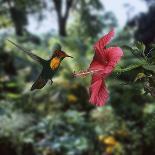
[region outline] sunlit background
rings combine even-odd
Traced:
[[[134,47],[134,42],[139,41],[145,43],[145,50],[143,51],[144,59],[155,58],[154,52],[151,47],[155,47],[155,0],[0,0],[0,155],[155,155],[155,100],[155,87],[154,64],[147,68],[141,67],[125,72],[118,72],[114,71],[105,81],[109,91],[109,98],[106,104],[102,107],[97,107],[89,103],[89,88],[91,81],[91,76],[83,78],[73,78],[72,72],[87,69],[93,57],[93,44],[102,36],[114,28],[116,34],[109,46],[114,45],[120,46],[124,52],[124,56],[115,69],[124,68],[144,61],[136,57],[138,54],[126,49],[125,46]],[[35,62],[24,53],[9,42],[8,39],[13,41],[45,59],[49,59],[52,54],[52,47],[59,42],[64,50],[75,59],[68,58],[64,59],[58,71],[54,77],[52,86],[50,80],[45,87],[40,90],[30,91],[31,86],[38,76],[41,71],[41,66]]]
[[[128,20],[132,19],[133,18],[140,13],[144,13],[148,11],[147,3],[145,1],[139,0],[117,0],[117,2],[114,0],[101,0],[101,4],[104,6],[105,10],[105,11],[109,11],[115,14],[115,16],[118,22],[118,26],[119,28],[123,28]],[[57,17],[55,11],[52,12],[52,16],[50,11],[53,5],[54,4],[49,4],[51,3],[47,1],[48,6],[48,10],[45,10],[44,13],[45,17],[39,24],[38,22],[33,15],[29,16],[29,25],[27,26],[28,30],[32,33],[35,33],[36,35],[42,33],[47,33],[52,30],[57,33],[58,29],[57,22],[56,23]],[[69,20],[73,19],[72,15],[70,15]]]

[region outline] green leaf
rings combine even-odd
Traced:
[[[143,73],[138,73],[135,79],[134,80],[135,83],[136,81],[141,79],[147,76]]]
[[[143,54],[140,53],[138,48],[136,47],[132,47],[125,45],[121,47],[123,48],[123,49],[128,51],[132,53],[133,55],[134,56],[139,59],[143,58],[140,56]]]
[[[143,67],[146,71],[147,70],[151,71],[155,73],[155,65],[143,65]]]
[[[135,45],[138,49],[140,51],[143,53],[144,53],[146,47],[145,46],[142,42],[137,41],[136,43],[135,41]]]
[[[144,66],[146,63],[145,61],[144,63],[134,64],[129,66],[125,68],[116,67],[114,71],[114,72],[119,73],[121,73],[133,70],[134,69]]]
[[[7,83],[6,86],[12,88],[17,87],[17,84],[14,82],[9,82],[11,83]]]
[[[129,51],[133,51],[132,47],[125,45],[124,45],[121,47],[125,50]]]
[[[9,97],[11,99],[19,99],[21,97],[20,94],[11,93],[7,93],[7,97]]]
[[[147,59],[147,58],[145,54],[145,52],[146,46],[141,42],[137,41],[136,43],[135,41],[135,45],[138,50],[138,52],[140,52],[142,57],[144,57],[146,61]]]

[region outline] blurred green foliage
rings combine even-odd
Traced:
[[[5,155],[102,155],[151,155],[155,154],[154,142],[155,118],[155,103],[154,99],[155,89],[154,53],[155,53],[154,45],[146,46],[140,42],[136,42],[134,38],[134,30],[128,27],[123,30],[120,30],[110,45],[116,45],[121,46],[124,52],[124,56],[110,77],[106,81],[110,94],[110,98],[107,104],[103,107],[96,107],[89,104],[89,98],[88,89],[90,82],[90,78],[77,79],[72,77],[72,72],[87,68],[93,56],[93,44],[102,34],[112,26],[117,26],[116,20],[113,14],[105,12],[99,1],[88,0],[78,2],[78,5],[73,5],[74,20],[67,27],[68,36],[64,37],[51,34],[43,35],[39,37],[24,32],[20,37],[11,33],[5,33],[0,35],[0,154]],[[63,61],[58,73],[55,77],[53,85],[48,84],[44,89],[31,92],[30,87],[42,68],[35,63],[24,54],[9,43],[6,39],[10,39],[29,49],[36,49],[32,52],[42,57],[48,59],[52,54],[50,51],[55,42],[59,42],[62,46],[64,51],[73,56],[75,59],[67,59]],[[41,1],[36,0],[32,2],[23,1],[24,8],[23,11],[29,10],[40,13],[39,5]],[[1,15],[0,13],[0,19],[4,19],[7,24],[14,18],[5,18],[9,14],[8,10]],[[20,6],[21,1],[14,1],[15,5],[19,10]],[[102,15],[96,12],[91,9],[104,11]],[[7,1],[0,1],[4,8]],[[16,25],[10,24],[10,26],[16,29]],[[30,4],[33,7],[27,8]]]

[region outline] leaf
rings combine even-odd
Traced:
[[[137,48],[133,47],[133,48],[129,46],[125,45],[121,47],[123,48],[123,49],[128,51],[132,53],[133,55],[134,56],[139,59],[143,58],[141,57],[141,53],[139,53],[139,49],[136,47]]]
[[[20,94],[11,93],[7,93],[7,97],[11,99],[19,99],[21,97]]]
[[[17,83],[13,82],[9,82],[11,83],[7,83],[6,86],[10,88],[12,88],[17,87]]]
[[[126,45],[123,45],[122,47],[124,50],[131,51],[133,50],[130,46]]]
[[[138,64],[134,64],[129,66],[125,68],[116,67],[114,71],[114,72],[121,73],[133,70],[134,69],[144,66],[143,62],[142,64],[140,63]]]
[[[142,43],[142,42],[136,41],[138,42],[135,42],[136,49],[138,49],[138,53],[139,51],[140,56],[146,60],[147,60],[147,56],[145,55],[145,51],[146,47],[145,44]]]
[[[136,81],[141,79],[147,76],[143,73],[138,73],[135,79],[134,80],[135,83]]]
[[[143,65],[143,67],[146,71],[147,70],[151,71],[155,73],[155,65]]]
[[[140,51],[143,53],[144,53],[146,47],[145,46],[142,42],[137,41],[136,43],[135,41],[135,45],[138,49]]]

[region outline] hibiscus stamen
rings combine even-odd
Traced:
[[[87,70],[85,71],[74,72],[73,75],[75,77],[85,77],[89,74],[93,74],[102,70]]]

